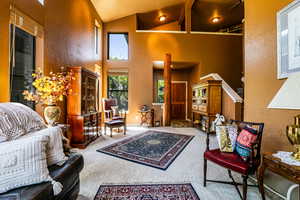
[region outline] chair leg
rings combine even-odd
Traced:
[[[204,174],[203,186],[206,187],[207,177],[207,161],[208,160],[204,159],[204,166],[203,170]]]
[[[124,135],[126,135],[127,128],[125,124],[124,127]]]
[[[112,137],[113,128],[111,126],[110,130],[111,134],[110,132],[110,137]]]
[[[106,130],[107,132],[106,128],[107,130],[107,125],[105,123],[104,130],[104,135],[106,135]]]
[[[247,198],[247,188],[248,184],[247,183],[248,176],[243,176],[243,200],[246,200]]]

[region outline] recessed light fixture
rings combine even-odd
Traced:
[[[159,17],[159,21],[164,22],[166,20],[166,16],[165,15],[162,15]]]
[[[219,17],[214,17],[211,19],[212,23],[219,23],[221,20],[221,18]]]

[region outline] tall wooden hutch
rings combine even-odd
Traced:
[[[216,114],[221,114],[222,110],[222,81],[218,80],[207,80],[199,84],[193,86],[192,91],[193,89],[192,102],[192,117],[193,125],[200,128],[203,131],[207,131],[208,128],[210,133],[211,129],[211,125],[212,123],[215,119]]]
[[[101,114],[99,110],[99,94],[100,90],[99,85],[99,75],[91,71],[81,67],[69,67],[68,70],[73,72],[75,78],[72,82],[72,94],[68,96],[67,101],[67,120],[70,125],[71,137],[71,146],[79,148],[85,148],[89,143],[98,138],[99,135],[101,135]]]

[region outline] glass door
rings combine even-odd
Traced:
[[[32,73],[35,72],[35,37],[32,35],[12,25],[11,28],[11,44],[13,48],[11,50],[12,59],[11,60],[11,74],[10,78],[11,82],[11,102],[18,102],[26,105],[34,109],[36,105],[32,102],[25,101],[22,94],[24,90],[32,91],[34,89],[32,85],[33,80]]]

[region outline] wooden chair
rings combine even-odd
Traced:
[[[115,99],[102,99],[103,103],[104,119],[104,133],[106,136],[106,131],[107,127],[109,127],[111,132],[111,135],[110,135],[112,138],[112,133],[114,128],[118,128],[119,131],[119,128],[124,127],[124,135],[126,135],[126,128],[127,130],[126,121],[126,112],[123,112],[119,111],[119,114],[114,116],[113,113],[112,106],[118,106],[117,100]]]
[[[244,122],[233,120],[231,120],[231,123],[235,122],[239,126],[239,133],[242,128],[248,125],[258,130],[258,135],[255,141],[252,146],[252,151],[248,160],[249,161],[244,161],[236,152],[230,153],[223,153],[218,149],[210,150],[209,145],[209,137],[210,133],[208,131],[206,140],[207,146],[206,150],[204,154],[204,188],[207,182],[212,182],[226,184],[234,185],[239,195],[242,200],[247,200],[247,186],[255,186],[253,185],[248,185],[247,182],[249,175],[253,175],[257,170],[260,164],[261,158],[261,144],[264,125],[263,123],[258,123]],[[208,160],[214,163],[227,169],[229,177],[231,178],[232,182],[219,181],[213,180],[207,180],[207,161]],[[234,179],[232,175],[231,171],[237,172],[237,173],[241,174],[243,179],[243,183],[237,183]],[[237,185],[243,185],[243,196],[241,193]]]

